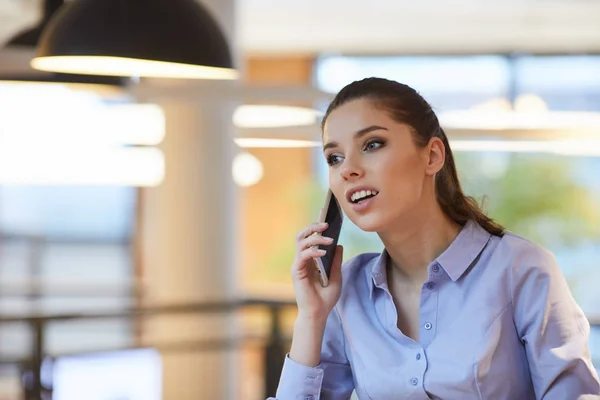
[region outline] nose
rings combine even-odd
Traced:
[[[341,177],[345,180],[351,180],[359,178],[364,175],[364,170],[361,165],[354,160],[354,158],[346,157],[343,162],[340,169],[340,173]]]

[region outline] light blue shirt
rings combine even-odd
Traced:
[[[468,222],[445,252],[428,266],[428,279],[421,289],[419,342],[410,339],[397,328],[397,312],[387,284],[386,273],[387,254],[362,254],[345,263],[342,270],[343,284],[341,297],[328,318],[319,365],[314,368],[301,365],[286,357],[277,394],[277,400],[347,400],[355,389],[360,400],[482,399],[503,400],[575,400],[600,399],[600,382],[591,361],[588,345],[589,322],[573,298],[553,255],[538,245],[509,232],[502,237],[493,236],[474,222]]]

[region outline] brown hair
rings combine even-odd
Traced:
[[[372,100],[375,105],[385,110],[394,120],[406,124],[412,128],[414,142],[419,146],[426,146],[433,137],[438,137],[443,141],[445,149],[445,164],[435,177],[435,191],[437,200],[443,211],[447,216],[457,223],[464,226],[468,220],[473,220],[491,234],[502,236],[505,230],[502,226],[487,216],[482,210],[474,198],[464,194],[459,181],[454,159],[447,137],[440,124],[437,117],[429,103],[411,87],[397,82],[381,78],[372,77],[353,82],[343,88],[335,97],[329,106],[322,121],[322,129],[330,113],[351,100],[364,99]]]

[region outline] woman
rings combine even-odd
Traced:
[[[278,400],[306,399],[335,400],[348,399],[355,389],[359,399],[483,399],[504,400],[545,399],[549,400],[600,399],[600,384],[588,350],[589,323],[573,298],[552,254],[541,247],[504,229],[480,210],[475,201],[463,194],[447,138],[429,104],[409,86],[383,79],[370,78],[348,84],[331,103],[323,120],[323,152],[329,166],[329,184],[348,218],[362,230],[377,232],[386,249],[380,254],[362,254],[348,261],[341,268],[342,248],[337,249],[329,286],[320,287],[311,259],[322,255],[316,246],[330,243],[329,239],[314,233],[323,232],[326,226],[312,224],[297,235],[297,253],[291,270],[298,309],[291,349],[285,361],[277,395]]]

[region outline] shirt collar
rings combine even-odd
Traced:
[[[489,241],[491,234],[476,223],[470,219],[465,225],[451,244],[436,260],[441,266],[453,281],[457,281],[475,261],[486,246]]]
[[[492,235],[476,223],[470,219],[463,227],[455,239],[445,251],[435,260],[431,263],[430,269],[432,265],[439,264],[453,281],[457,281],[473,263],[486,246],[491,236]],[[379,256],[373,259],[370,277],[370,295],[372,298],[374,288],[387,282],[387,276],[386,267],[389,256],[385,248]]]
[[[387,283],[387,271],[386,267],[389,256],[385,248],[378,257],[374,258],[372,262],[373,262],[369,281],[370,297],[372,300],[374,289],[375,287],[379,287],[382,285]]]

